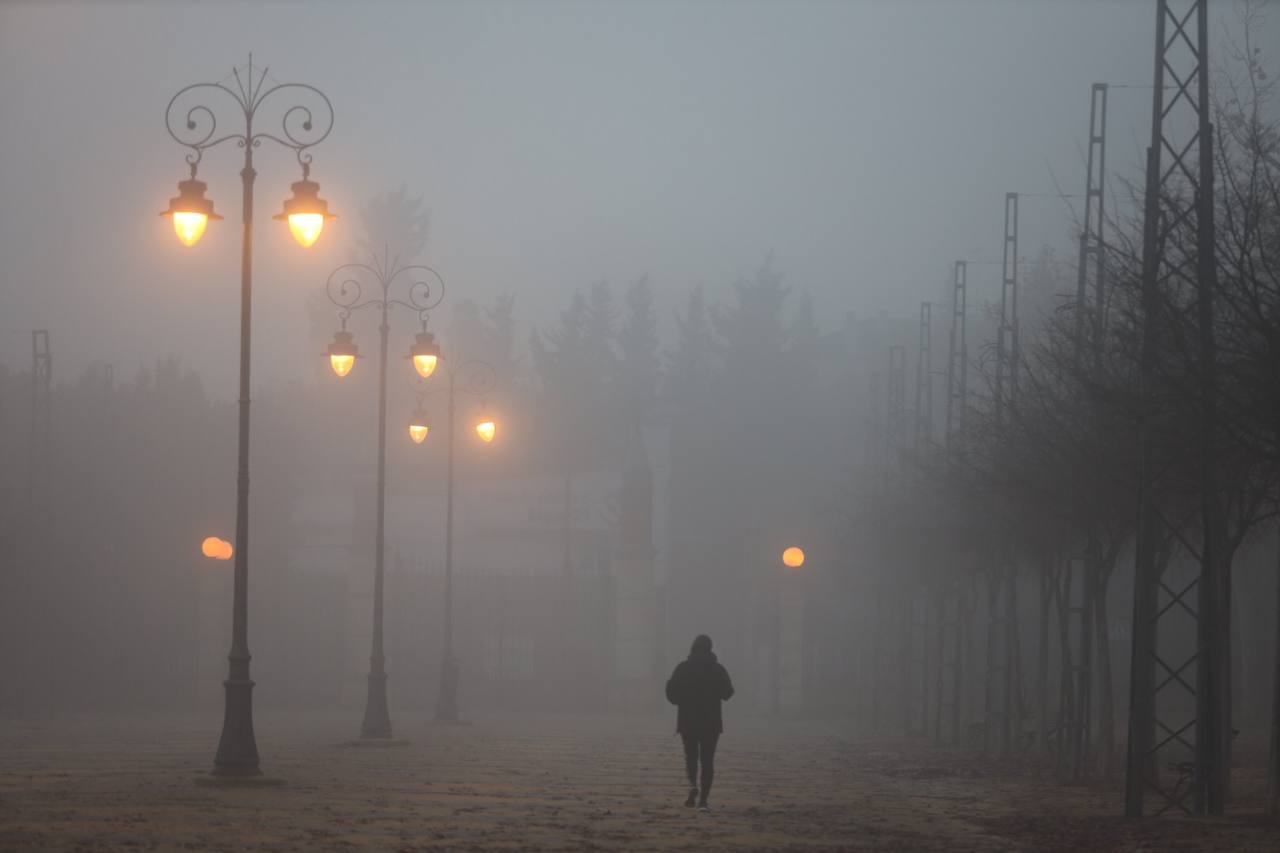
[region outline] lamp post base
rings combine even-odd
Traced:
[[[225,701],[223,726],[215,759],[214,775],[244,777],[261,775],[253,725],[251,697],[254,682],[247,678],[229,678],[224,681]]]
[[[369,673],[368,678],[368,688],[365,711],[361,731],[361,737],[367,739],[383,739],[391,737],[392,732],[387,703],[386,685],[387,677],[386,673]]]
[[[457,663],[453,658],[446,658],[442,660],[440,683],[435,712],[435,722],[441,722],[454,723],[458,722],[458,685],[459,671]]]

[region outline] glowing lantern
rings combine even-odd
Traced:
[[[335,333],[334,340],[327,348],[327,352],[333,372],[340,378],[344,377],[350,373],[353,368],[359,350],[354,343],[352,334],[343,330]]]
[[[782,560],[784,565],[790,568],[799,568],[805,563],[805,553],[801,548],[792,546],[785,549],[782,554]]]
[[[327,201],[318,197],[319,184],[304,177],[303,181],[292,183],[293,196],[285,201],[282,212],[273,219],[287,221],[295,240],[304,247],[310,247],[317,241],[326,222],[337,217],[328,211]]]
[[[411,416],[408,426],[409,434],[412,440],[417,444],[421,444],[426,439],[430,427],[425,413],[421,408],[417,408]]]
[[[201,548],[202,554],[206,557],[218,560],[227,560],[231,559],[233,552],[233,547],[231,543],[216,537],[207,537],[202,542]]]
[[[410,355],[415,369],[422,378],[428,378],[434,373],[440,358],[440,350],[431,333],[424,330],[415,335],[415,341],[410,350]]]
[[[496,424],[494,420],[490,418],[486,418],[475,425],[475,431],[480,438],[487,443],[492,441],[496,434]]]
[[[189,247],[197,243],[205,231],[209,220],[224,218],[214,213],[212,201],[203,196],[207,185],[193,177],[178,184],[180,194],[170,200],[169,209],[159,214],[170,218],[175,232],[182,243]]]

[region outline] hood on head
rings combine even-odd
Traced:
[[[712,651],[712,642],[709,636],[703,634],[697,636],[693,641],[689,655],[689,660],[707,660],[716,661],[716,656]]]

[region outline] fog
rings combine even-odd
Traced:
[[[1123,777],[1144,493],[1172,530],[1155,547],[1165,596],[1196,582],[1203,520],[1191,433],[1205,409],[1187,386],[1205,375],[1191,349],[1194,299],[1170,287],[1168,332],[1144,362],[1143,177],[1151,130],[1153,2],[549,2],[499,3],[3,3],[0,11],[0,368],[0,719],[26,722],[214,712],[222,706],[232,628],[234,566],[245,566],[254,707],[272,714],[332,713],[350,737],[392,737],[428,718],[473,720],[590,715],[655,718],[667,713],[662,686],[696,634],[710,634],[738,689],[726,716],[830,725],[843,736],[904,736],[944,748],[1039,755],[1047,778]],[[1275,200],[1240,186],[1276,187],[1276,102],[1263,68],[1276,68],[1280,13],[1210,3],[1219,182],[1221,425],[1212,426],[1224,516],[1227,726],[1255,758],[1276,716],[1276,355]],[[220,219],[188,248],[160,212],[191,170],[165,125],[165,104],[187,84],[258,79],[317,86],[333,105],[333,132],[304,153],[334,218],[307,249],[274,219],[301,173],[293,152],[267,138],[255,150],[248,551],[225,561],[201,553],[206,536],[236,542],[242,156],[234,140],[204,150],[197,169]],[[1108,83],[1105,184],[1106,308],[1077,300],[1105,284],[1095,267],[1078,279],[1089,151],[1090,85]],[[389,290],[384,474],[379,472],[379,306],[340,304],[380,294],[368,268],[410,269]],[[417,379],[409,348],[425,328],[442,348],[435,374]],[[1200,256],[1178,219],[1158,243],[1170,266]],[[1192,655],[1197,644],[1194,621],[1154,632],[1167,655]],[[351,333],[360,355],[340,378],[327,355],[340,328]],[[370,728],[370,704],[384,664],[390,729]],[[1006,193],[1018,193],[1016,253],[1004,255]],[[955,314],[956,261],[966,262],[967,307]],[[1001,297],[1010,269],[1018,280],[1017,316]],[[406,430],[425,416],[430,427],[420,444]],[[803,565],[783,565],[786,548],[803,548]],[[1162,714],[1197,707],[1165,697]],[[243,131],[232,112],[218,134]]]

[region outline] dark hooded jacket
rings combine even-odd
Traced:
[[[722,701],[727,700],[735,693],[725,666],[718,663],[716,655],[710,651],[694,651],[688,658],[677,665],[666,685],[666,695],[669,702],[678,706],[677,732],[696,737],[723,733],[721,708]]]

